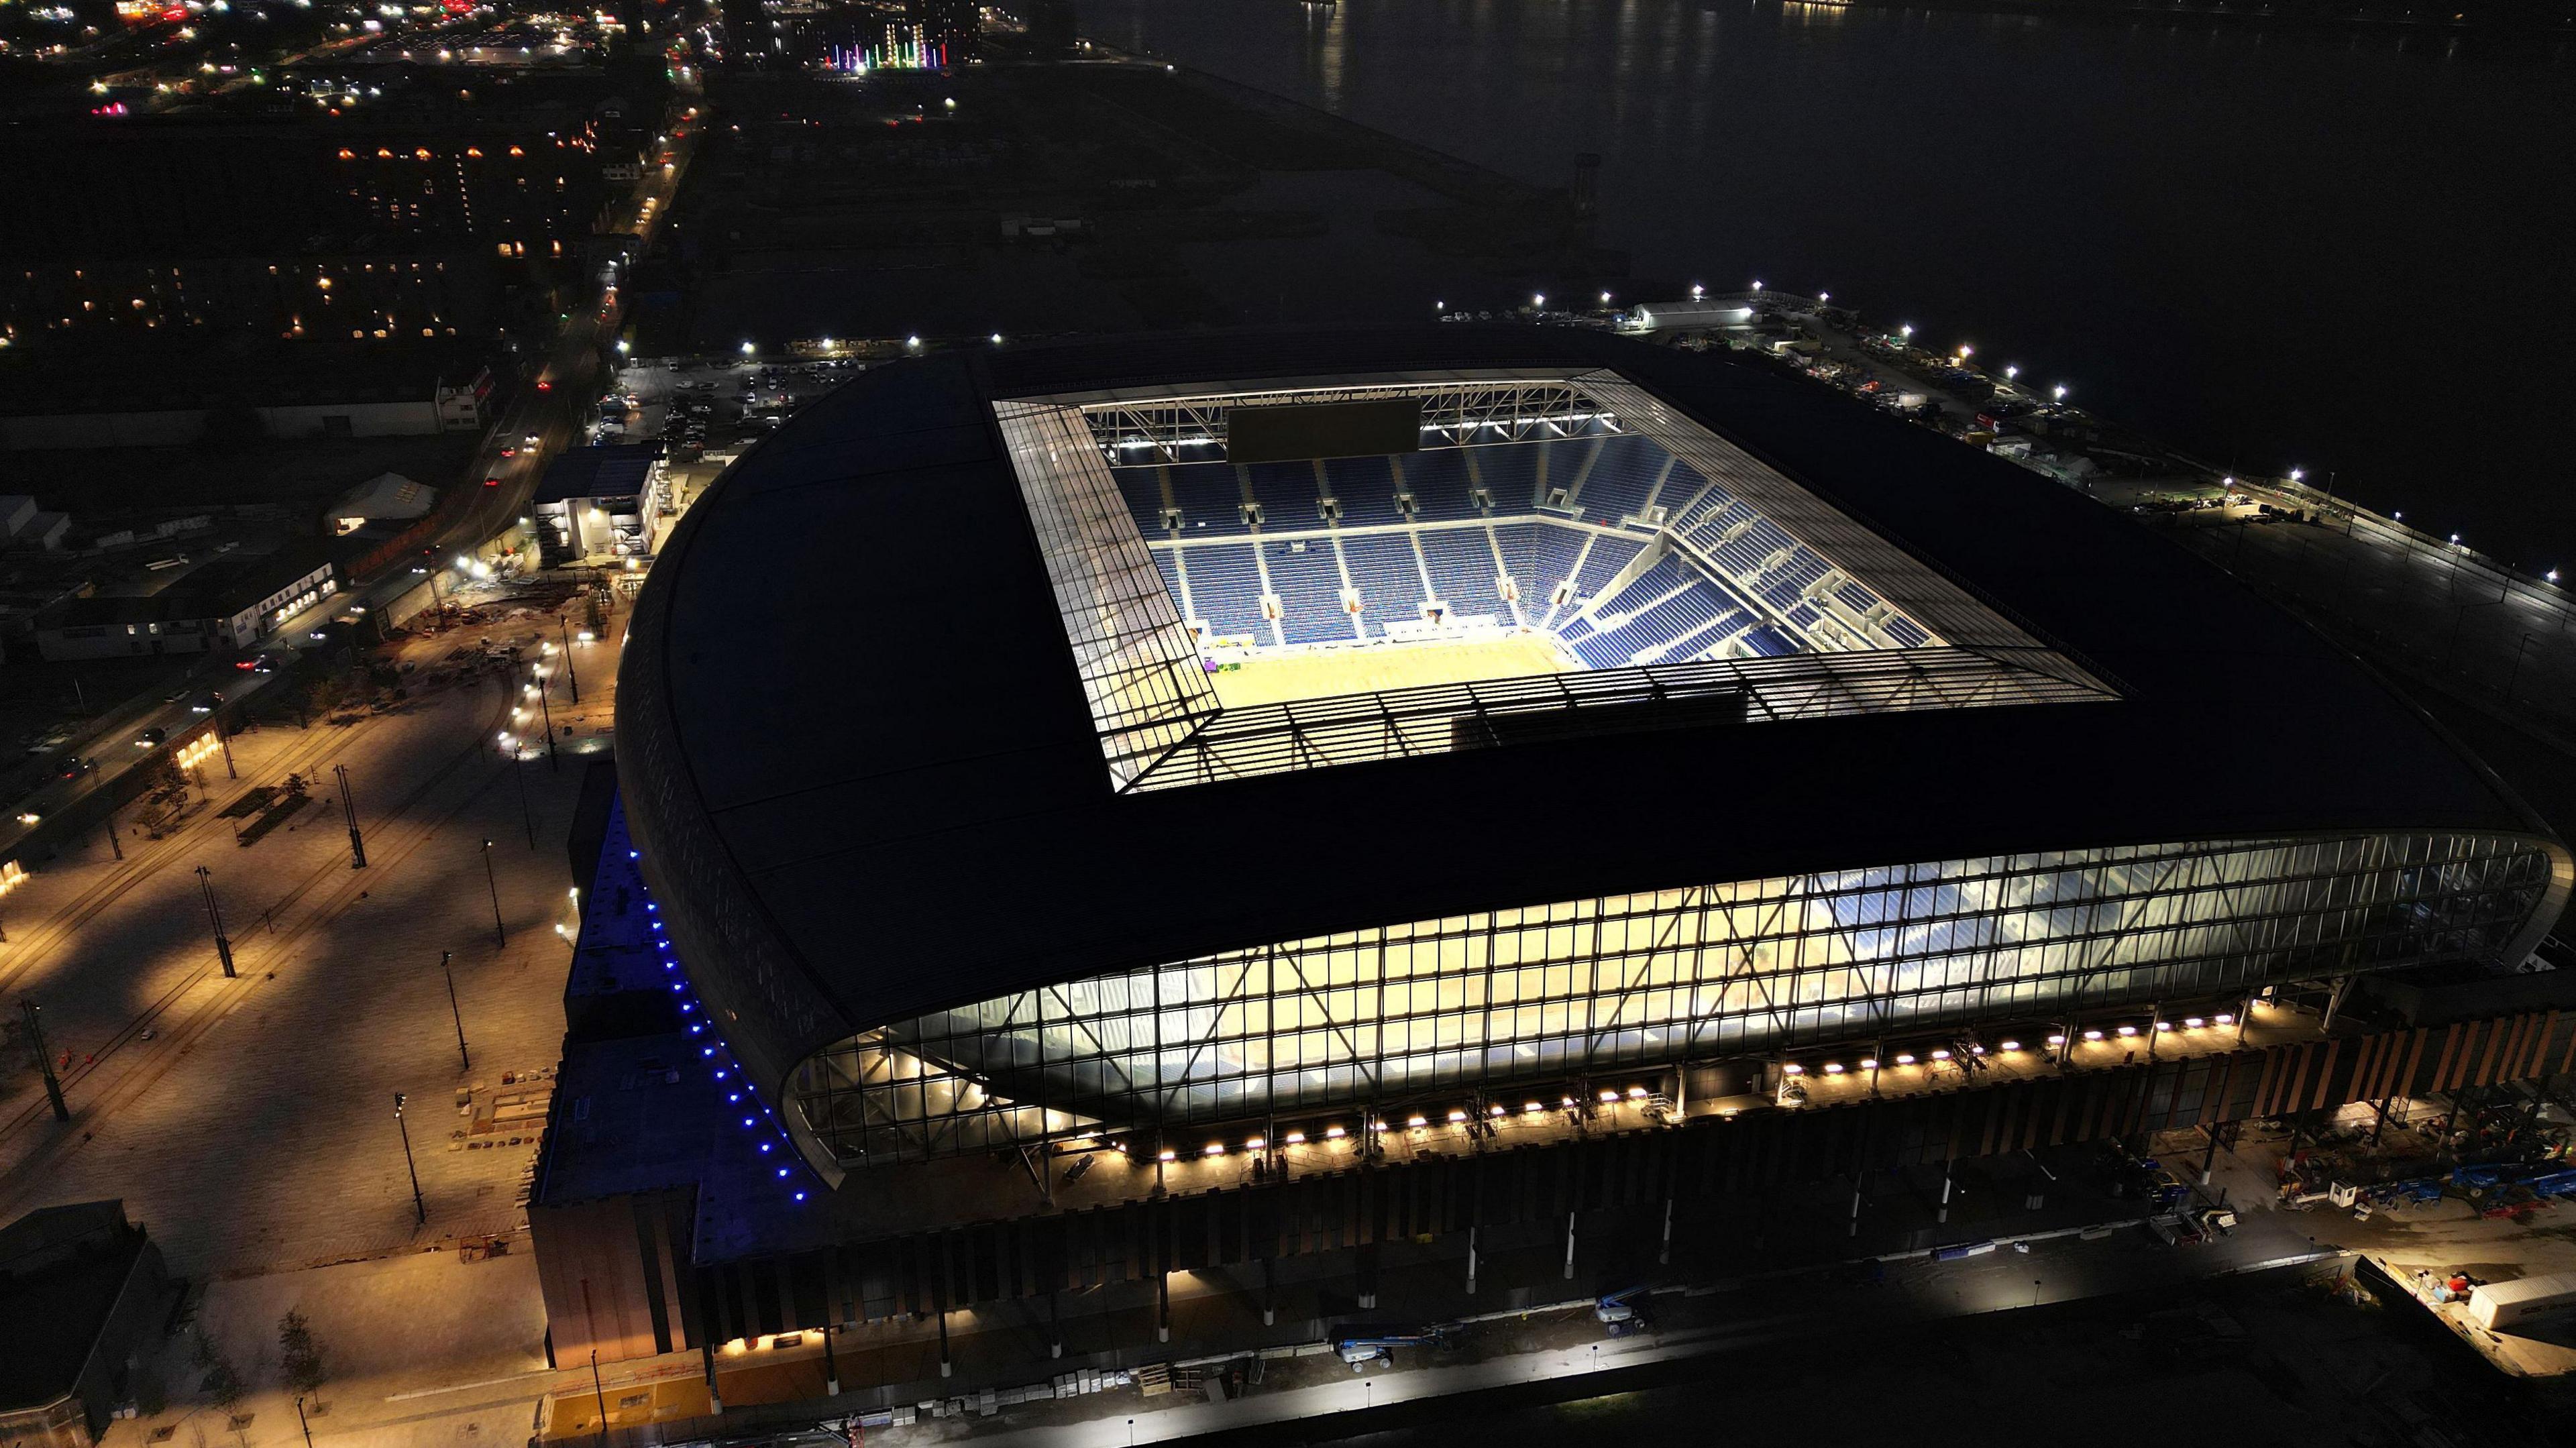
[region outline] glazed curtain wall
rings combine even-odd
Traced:
[[[2276,981],[2495,952],[2517,932],[2550,880],[2546,849],[2527,839],[2456,833],[2174,844],[1945,861],[1715,885],[1494,912],[1278,944],[1022,992],[889,1025],[840,1042],[798,1066],[792,1090],[815,1132],[847,1165],[973,1151],[1092,1129],[1236,1121],[1513,1082],[1557,1080],[1987,1021],[2034,1021],[2129,1002],[2240,994]]]

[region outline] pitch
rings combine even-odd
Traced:
[[[1210,675],[1220,704],[1227,709],[1408,688],[1570,672],[1578,669],[1551,640],[1533,635],[1465,641],[1396,642],[1310,653],[1251,653],[1237,667]]]

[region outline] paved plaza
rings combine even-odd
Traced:
[[[336,1346],[330,1431],[353,1431],[361,1398],[542,1369],[543,1314],[522,1235],[515,1255],[468,1262],[458,1246],[513,1231],[542,1120],[492,1123],[492,1101],[532,1076],[527,1098],[541,1102],[564,1032],[561,998],[573,909],[565,843],[585,767],[607,757],[616,655],[612,637],[580,648],[583,703],[553,694],[560,760],[513,763],[497,748],[517,687],[489,677],[431,690],[384,716],[255,730],[234,738],[235,781],[217,757],[203,766],[212,803],[165,841],[126,833],[120,862],[99,834],[43,867],[5,902],[0,984],[40,1002],[50,1055],[62,1066],[72,1121],[56,1124],[24,1047],[0,1083],[0,1215],[87,1198],[120,1198],[204,1296],[198,1318],[256,1387],[274,1378],[276,1313],[300,1305]],[[280,783],[292,771],[312,782],[313,802],[255,845],[239,846],[221,808],[253,785]],[[534,643],[554,620],[537,617],[411,641],[401,655],[428,672],[462,642]],[[475,1441],[476,1393],[394,1415],[426,1424],[424,1441]],[[331,770],[348,767],[369,864],[355,870]],[[239,978],[222,976],[198,875],[203,866],[224,915]],[[403,1092],[426,1222],[418,1223],[392,1099]],[[196,1384],[175,1339],[160,1374],[182,1406]],[[290,1412],[258,1412],[248,1441],[285,1441],[298,1432]],[[462,1067],[440,954],[450,960],[472,1068]]]

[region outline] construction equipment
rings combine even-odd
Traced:
[[[1333,1346],[1336,1356],[1358,1372],[1375,1362],[1392,1362],[1392,1349],[1401,1346],[1445,1347],[1454,1343],[1458,1330],[1451,1324],[1419,1326],[1367,1326],[1344,1328],[1334,1335]]]
[[[1604,1325],[1607,1335],[1613,1338],[1628,1336],[1651,1329],[1651,1319],[1647,1303],[1648,1287],[1641,1285],[1595,1299],[1592,1311],[1597,1321]]]

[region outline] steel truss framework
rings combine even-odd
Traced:
[[[1123,790],[1159,758],[1178,748],[1220,709],[1191,639],[1112,477],[1078,411],[1048,404],[1002,403],[996,414],[1047,568],[1112,778]]]
[[[2494,953],[2523,925],[2552,877],[2547,846],[2526,837],[2461,834],[2374,834],[2118,847],[1847,870],[1505,910],[1283,943],[1022,991],[873,1029],[817,1053],[792,1078],[796,1107],[845,1166],[1026,1145],[1092,1130],[1159,1130],[1301,1116],[1317,1121],[1513,1084],[1581,1079],[1808,1047],[2042,1020],[2146,1001],[2245,995],[2270,984]]]
[[[1619,421],[1601,402],[1565,379],[1443,377],[1269,390],[1232,390],[1194,395],[1093,402],[1081,410],[1107,461],[1119,466],[1200,459],[1228,438],[1227,414],[1235,408],[1415,397],[1422,402],[1425,446],[1496,444],[1620,431]]]
[[[1449,751],[1463,738],[1496,739],[1481,723],[1505,715],[1554,713],[1569,730],[1609,716],[1601,708],[1742,693],[1748,721],[1773,722],[1864,713],[2113,700],[2114,687],[1977,597],[1612,372],[1567,377],[1472,374],[1321,380],[1270,388],[1226,386],[1183,393],[1086,394],[1002,402],[995,409],[1042,550],[1114,785],[1122,791],[1190,786],[1285,771]],[[1222,443],[1228,408],[1390,396],[1422,398],[1427,445],[1460,445],[1630,431],[1646,435],[1711,481],[1670,515],[1659,539],[1744,598],[1759,598],[1762,578],[1736,575],[1678,528],[1697,521],[1702,506],[1740,499],[1834,566],[1813,593],[1856,578],[1882,601],[1870,616],[1837,616],[1815,651],[1773,659],[1659,663],[1586,674],[1425,688],[1224,710],[1199,665],[1197,647],[1125,503],[1110,465],[1142,463]],[[1931,637],[1924,647],[1896,647],[1884,624],[1902,614]]]

